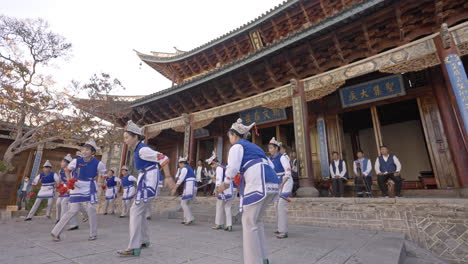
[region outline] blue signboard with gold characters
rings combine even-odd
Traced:
[[[257,108],[251,109],[241,112],[240,113],[240,117],[244,122],[244,124],[248,125],[254,122],[257,124],[263,124],[278,121],[287,119],[287,117],[285,109],[272,109],[261,107]]]
[[[445,63],[451,84],[460,112],[461,116],[463,120],[466,131],[468,134],[468,79],[462,62],[457,54],[449,54],[445,59]]]
[[[406,95],[406,91],[404,86],[403,79],[401,75],[394,75],[378,79],[352,86],[343,88],[339,90],[341,101],[342,107],[346,108],[369,103],[388,99],[401,96]]]

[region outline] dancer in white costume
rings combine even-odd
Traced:
[[[97,188],[96,177],[105,174],[106,170],[104,163],[98,160],[93,156],[99,148],[97,146],[94,140],[90,139],[84,145],[81,152],[83,156],[73,160],[68,166],[66,171],[68,182],[67,184],[70,190],[70,206],[67,212],[55,226],[51,232],[52,237],[54,241],[60,241],[60,234],[71,219],[77,215],[83,203],[87,203],[87,207],[89,220],[90,230],[89,240],[92,241],[97,239],[97,217],[95,204],[97,203]],[[77,171],[77,177],[72,179],[70,173],[76,169]]]
[[[231,127],[228,133],[229,139],[232,146],[229,151],[227,168],[224,183],[218,187],[218,191],[222,192],[231,186],[231,183],[234,179],[240,190],[240,208],[242,212],[243,244],[243,252],[244,264],[268,264],[266,244],[263,221],[263,216],[268,205],[272,203],[278,195],[279,189],[279,181],[273,168],[274,166],[267,158],[263,150],[256,145],[246,140],[250,135],[249,131],[254,125],[254,123],[248,126],[243,125],[240,118]]]
[[[188,164],[188,157],[179,157],[179,168],[178,173],[176,177],[177,182],[175,186],[172,191],[173,196],[176,192],[178,187],[183,184],[184,185],[183,192],[181,200],[181,206],[183,210],[184,218],[181,224],[190,225],[195,221],[191,209],[191,204],[196,197],[197,191],[197,185],[196,178],[195,174],[193,170]]]
[[[138,183],[136,197],[130,210],[129,232],[131,237],[127,249],[116,251],[120,256],[139,256],[142,248],[150,246],[150,238],[146,213],[150,208],[151,202],[156,196],[160,178],[160,172],[159,167],[163,167],[166,182],[171,188],[174,184],[173,180],[170,176],[169,170],[167,165],[169,161],[168,157],[163,154],[153,150],[143,142],[144,138],[142,129],[135,124],[130,120],[127,124],[126,130],[124,133],[124,141],[130,148],[134,148],[134,162],[135,168],[139,170]]]
[[[50,219],[51,211],[53,206],[55,190],[55,184],[60,180],[57,174],[51,171],[52,165],[48,159],[43,166],[43,172],[37,175],[34,180],[32,184],[33,187],[39,183],[41,183],[41,187],[37,195],[35,202],[28,215],[25,221],[30,221],[35,214],[43,199],[48,199],[48,204],[46,213],[46,217]]]
[[[268,145],[268,150],[271,155],[270,159],[273,164],[280,183],[281,183],[280,190],[280,197],[285,198],[289,198],[292,192],[293,182],[291,174],[291,168],[289,159],[285,153],[280,153],[281,142],[279,142],[273,137],[270,141]],[[275,206],[276,210],[278,228],[276,232],[276,237],[280,239],[288,237],[288,225],[287,206],[288,202],[284,199],[280,199],[279,197],[275,202]]]
[[[137,178],[132,175],[129,174],[127,166],[122,166],[121,170],[121,174],[122,176],[121,180],[123,191],[121,210],[121,213],[120,218],[127,216],[133,197],[134,198],[136,191],[135,185],[137,182]]]
[[[109,169],[107,172],[105,179],[105,185],[106,189],[105,194],[106,200],[105,204],[104,215],[108,215],[108,208],[110,204],[111,210],[111,214],[114,215],[115,213],[115,200],[118,196],[118,192],[121,180],[118,177],[114,176],[114,172],[115,173],[113,169]]]
[[[226,166],[220,163],[216,157],[216,154],[213,150],[212,156],[205,161],[212,167],[216,174],[216,184],[215,193],[217,197],[216,209],[215,222],[215,226],[211,229],[218,230],[223,229],[230,232],[232,231],[232,205],[234,198],[234,190],[232,181],[231,186],[222,192],[218,192],[218,187],[224,183],[225,173]]]

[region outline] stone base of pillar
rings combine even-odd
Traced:
[[[297,191],[297,197],[318,197],[319,195],[319,191],[314,187],[310,186],[306,186],[304,187],[300,187]]]

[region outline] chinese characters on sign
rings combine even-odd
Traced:
[[[318,118],[317,121],[317,127],[319,143],[320,158],[321,164],[321,172],[322,178],[326,178],[329,177],[329,162],[328,155],[327,138],[326,133],[325,122],[324,118]]]
[[[445,63],[450,80],[453,90],[463,121],[465,128],[468,134],[468,81],[466,73],[462,63],[458,55],[454,54],[450,54],[445,59]]]
[[[248,125],[254,122],[257,124],[263,124],[287,119],[286,113],[285,109],[272,109],[260,107],[261,108],[256,108],[240,112],[240,117],[244,122],[247,126]]]
[[[344,88],[339,90],[341,101],[342,107],[345,108],[378,101],[401,96],[406,95],[406,91],[404,87],[403,80],[401,75],[394,75],[388,77],[382,78],[368,82]]]

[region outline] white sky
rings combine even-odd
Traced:
[[[0,14],[23,18],[35,18],[40,17],[48,21],[53,31],[64,36],[72,45],[72,56],[69,60],[59,63],[57,67],[49,69],[57,83],[57,88],[67,86],[72,79],[85,83],[93,73],[106,72],[119,79],[127,89],[117,93],[124,95],[146,95],[167,88],[171,85],[170,81],[145,64],[139,66],[141,61],[135,54],[133,49],[146,53],[152,51],[173,52],[174,46],[181,50],[189,50],[199,46],[253,19],[282,2],[281,0],[126,0],[0,0]]]

